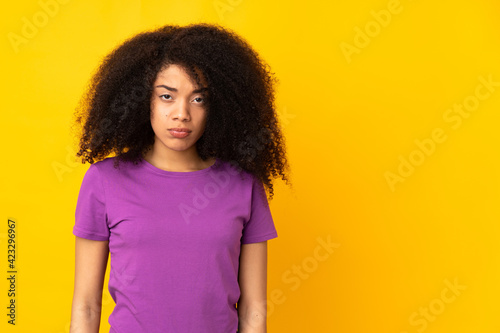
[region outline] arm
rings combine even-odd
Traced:
[[[239,321],[238,333],[267,333],[267,309],[266,305],[267,289],[267,241],[257,243],[242,244],[241,248],[238,280],[239,282],[241,294],[237,306]]]
[[[71,314],[70,333],[99,333],[103,285],[109,252],[108,241],[97,241],[76,237],[75,244],[75,276],[73,300]]]

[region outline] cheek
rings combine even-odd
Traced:
[[[203,111],[200,118],[201,118],[201,123],[204,127],[206,125],[207,119],[207,115],[208,115],[206,111]]]
[[[161,106],[163,105],[153,102],[151,102],[150,107],[150,119],[152,123],[154,122],[158,123],[167,118],[168,116],[168,110],[163,107]]]
[[[151,126],[155,132],[156,132],[161,129],[162,126],[163,128],[162,119],[164,118],[161,113],[160,110],[156,109],[152,109],[150,112],[150,120]]]
[[[204,119],[200,119],[200,121],[198,125],[198,126],[200,133],[203,133],[206,127],[206,118],[202,118]]]

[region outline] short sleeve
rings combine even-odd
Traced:
[[[270,209],[263,184],[257,177],[251,177],[253,178],[251,202],[251,212],[249,220],[244,225],[243,233],[241,243],[244,244],[261,242],[278,237]]]
[[[109,229],[107,223],[107,217],[105,203],[105,194],[99,168],[93,163],[86,172],[83,179],[80,189],[77,202],[75,214],[75,222],[72,233],[76,236],[92,240],[109,240]]]

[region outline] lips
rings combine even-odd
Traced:
[[[186,128],[170,128],[172,129],[168,129],[168,130],[173,137],[178,138],[184,138],[188,136],[190,133],[192,131]]]
[[[192,131],[187,128],[171,128],[167,130],[171,131],[180,132],[185,132],[189,133]]]

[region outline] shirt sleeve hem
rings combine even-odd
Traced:
[[[277,232],[271,232],[273,233],[266,234],[266,235],[250,237],[246,239],[242,239],[241,243],[244,244],[255,243],[264,241],[272,239],[278,237]]]
[[[75,227],[73,229],[73,234],[76,236],[87,239],[94,240],[102,241],[109,240],[109,236],[105,236],[98,234],[84,231]]]

